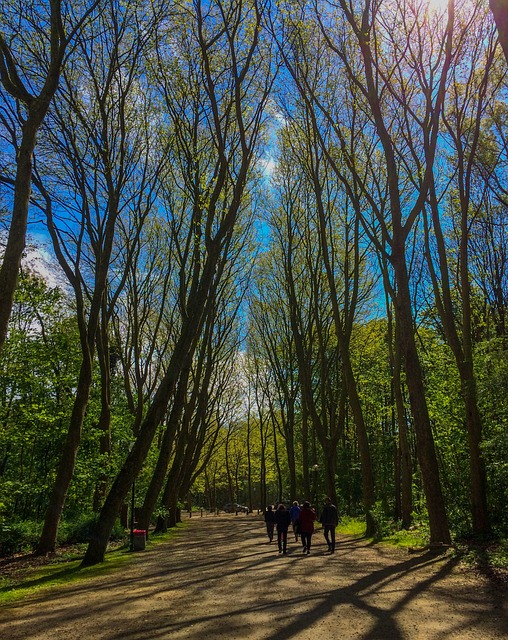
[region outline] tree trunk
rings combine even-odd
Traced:
[[[259,507],[264,510],[267,505],[267,497],[266,474],[266,445],[265,436],[263,432],[263,421],[260,417],[260,440],[261,444],[260,461],[260,478],[259,482],[260,486],[260,503]]]
[[[349,402],[352,413],[356,431],[361,467],[363,498],[365,512],[368,513],[374,504],[374,480],[370,450],[365,422],[354,375],[348,353],[346,358],[341,350],[343,363],[344,377],[347,386]]]
[[[189,370],[187,366],[179,380],[178,387],[165,431],[162,440],[158,458],[147,492],[146,492],[140,516],[140,528],[147,530],[158,498],[166,476],[175,438],[184,407],[185,396],[188,386]]]
[[[402,388],[401,372],[402,368],[400,345],[397,328],[395,329],[395,341],[390,336],[390,357],[392,361],[392,385],[398,429],[399,473],[400,485],[400,516],[403,528],[409,528],[412,522],[413,503],[412,494],[412,465],[411,454],[409,443],[406,412]],[[389,322],[391,323],[391,312]],[[391,336],[391,329],[388,334]]]
[[[190,352],[191,346],[197,338],[196,332],[192,330],[192,325],[188,324],[187,329],[176,346],[164,377],[142,423],[138,437],[135,442],[116,478],[105,501],[81,566],[89,566],[103,561],[110,534],[121,507],[133,482],[139,473],[150,448],[155,433],[166,411],[183,363]]]
[[[309,436],[308,413],[305,403],[303,403],[302,410],[302,466],[303,484],[302,488],[304,496],[310,496],[310,468],[311,462],[309,454]]]
[[[42,532],[36,550],[36,555],[45,555],[55,550],[58,529],[68,491],[73,475],[77,453],[81,438],[81,432],[89,397],[92,379],[92,355],[88,353],[82,362],[75,401],[73,407],[68,430],[46,514]]]
[[[249,406],[247,420],[247,465],[248,463],[247,472],[247,505],[249,509],[249,513],[253,511],[252,483],[252,471],[251,448],[251,432],[250,409],[250,404]]]
[[[396,320],[399,331],[401,346],[401,352],[405,368],[411,408],[416,434],[418,460],[421,471],[429,519],[430,533],[430,541],[431,545],[447,544],[451,543],[447,517],[440,479],[438,464],[424,389],[423,377],[415,340],[408,279],[407,275],[404,251],[393,245],[394,266],[398,290],[397,295]]]
[[[274,457],[275,465],[277,473],[277,499],[280,503],[283,499],[283,485],[282,474],[278,452],[276,425],[276,423],[272,418],[272,431],[274,443]]]
[[[108,333],[107,329],[108,325],[106,312],[103,307],[102,320],[97,336],[97,352],[101,374],[101,410],[98,423],[97,428],[101,433],[99,446],[100,448],[100,455],[104,463],[111,453],[111,370]],[[94,495],[93,508],[94,512],[98,512],[107,493],[107,488],[109,477],[107,473],[102,473],[98,480]]]
[[[400,385],[400,376],[394,380],[395,400],[399,437],[398,441],[400,481],[400,516],[403,528],[409,528],[412,522],[413,503],[412,494],[412,467],[411,454],[409,444],[406,413],[404,407],[402,392]]]
[[[0,271],[0,350],[2,349],[7,335],[9,321],[13,305],[14,295],[17,285],[22,256],[25,246],[29,204],[31,192],[32,164],[37,131],[43,118],[29,117],[23,126],[23,135],[17,158],[17,165],[15,183],[13,209],[9,233]]]
[[[471,487],[471,505],[473,528],[474,534],[485,535],[491,533],[490,520],[487,505],[487,494],[486,489],[487,483],[484,458],[481,451],[482,429],[482,422],[478,407],[475,378],[471,361],[462,363],[461,385],[462,393],[464,399],[466,415],[466,421],[469,451]]]
[[[470,471],[470,492],[473,532],[482,535],[490,533],[490,522],[488,510],[485,465],[481,447],[483,425],[478,406],[475,375],[473,366],[472,321],[468,244],[469,240],[469,198],[466,193],[464,171],[459,169],[461,213],[461,234],[459,252],[459,285],[462,313],[462,326],[458,329],[456,320],[455,297],[450,281],[445,237],[442,230],[437,199],[434,189],[431,189],[430,197],[432,219],[437,248],[439,270],[441,275],[441,286],[439,286],[429,239],[429,230],[426,228],[426,253],[433,284],[436,304],[447,342],[454,356],[461,383],[461,393],[465,411],[465,426],[468,439]]]
[[[293,421],[293,417],[290,412],[285,418],[287,423],[285,429],[286,441],[286,448],[289,476],[289,489],[290,493],[289,496],[291,500],[297,499],[297,490],[296,467]]]
[[[499,40],[505,57],[508,64],[508,0],[489,0],[489,5],[495,20],[498,32]]]

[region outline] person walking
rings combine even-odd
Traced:
[[[277,530],[277,540],[279,553],[287,554],[287,535],[289,526],[291,522],[290,514],[283,503],[280,503],[275,513],[275,522]]]
[[[315,511],[310,506],[309,502],[305,500],[300,511],[299,521],[300,523],[299,527],[303,549],[303,553],[310,554],[312,535],[314,531],[314,522],[317,517]]]
[[[323,526],[324,536],[328,545],[328,550],[331,554],[335,552],[336,537],[335,536],[335,530],[338,524],[338,512],[330,497],[326,497],[322,512],[320,516],[319,520]]]
[[[264,520],[266,525],[266,529],[270,544],[273,540],[275,520],[275,514],[272,505],[268,505],[264,513]]]
[[[295,541],[298,541],[299,531],[299,525],[300,507],[298,502],[294,501],[289,511],[293,528],[293,530],[295,537]]]

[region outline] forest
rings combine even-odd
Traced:
[[[386,522],[403,529],[419,526],[430,545],[449,545],[461,537],[504,538],[508,535],[508,44],[505,0],[464,0],[88,0],[6,0],[0,12],[0,432],[0,544],[2,553],[16,552],[21,541],[43,556],[87,530],[84,566],[102,562],[111,537],[124,533],[119,517],[135,504],[137,526],[145,530],[157,521],[173,526],[180,508],[214,510],[234,501],[255,510],[278,501],[332,498],[342,516],[363,518],[369,535]]]

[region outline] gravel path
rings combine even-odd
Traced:
[[[454,558],[427,553],[411,555],[396,549],[373,546],[361,539],[339,537],[336,554],[327,554],[321,530],[316,533],[311,556],[302,555],[300,546],[292,540],[287,556],[279,555],[275,544],[268,544],[260,516],[222,516],[195,517],[172,541],[135,554],[130,564],[115,574],[53,589],[2,610],[0,614],[0,638],[15,640],[141,640],[172,639],[200,640],[216,638],[266,640],[304,639],[345,640],[431,640],[458,639],[485,640],[508,637],[507,594],[461,570]]]

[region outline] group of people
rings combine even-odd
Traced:
[[[292,526],[295,540],[301,539],[304,554],[310,555],[315,520],[317,520],[322,524],[325,539],[330,553],[335,553],[335,530],[338,524],[338,511],[331,499],[326,497],[319,519],[315,510],[307,500],[300,506],[296,500],[288,510],[283,503],[279,503],[275,508],[270,504],[265,511],[264,516],[268,538],[272,543],[276,529],[277,535],[278,552],[283,554],[287,554],[287,539],[290,526]]]

